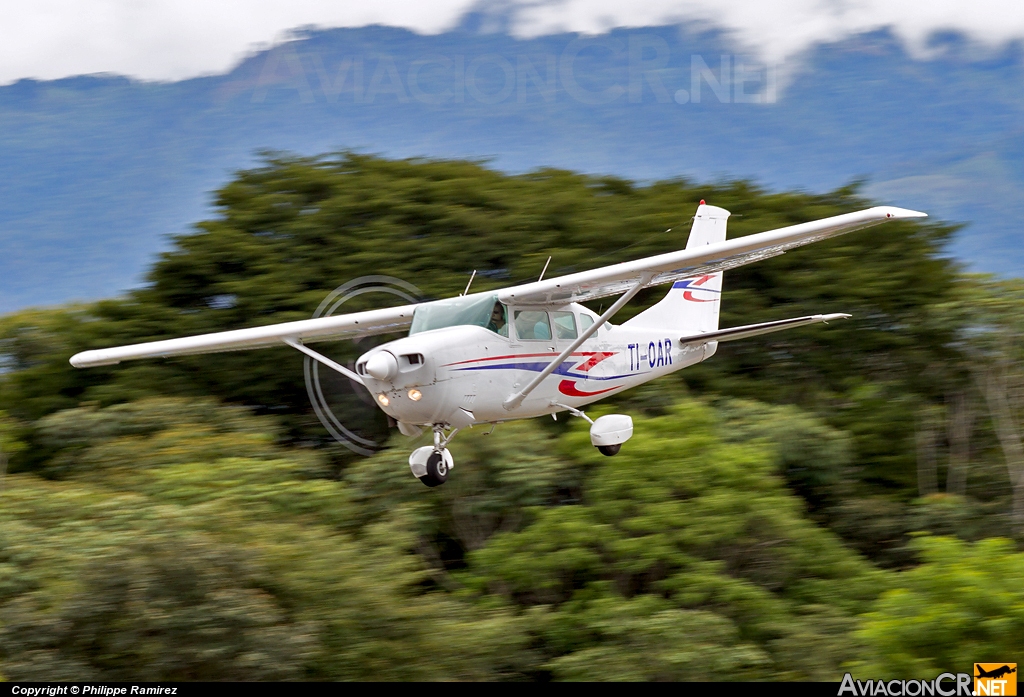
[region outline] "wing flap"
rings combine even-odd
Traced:
[[[309,342],[388,333],[406,328],[411,325],[415,304],[398,307],[270,325],[118,347],[80,352],[70,359],[71,365],[80,368],[117,364],[122,361],[145,358],[181,356],[259,348],[282,345],[286,339]]]
[[[794,248],[891,220],[926,217],[925,213],[888,206],[880,206],[856,212],[787,227],[690,249],[673,252],[513,287],[498,292],[501,301],[522,304],[564,304],[595,299],[624,292],[645,276],[651,276],[645,287],[723,271],[781,254]]]

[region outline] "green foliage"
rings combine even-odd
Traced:
[[[202,535],[173,534],[148,534],[142,543],[127,542],[109,555],[82,563],[76,570],[76,590],[60,600],[58,608],[46,607],[50,600],[43,591],[25,595],[4,607],[2,637],[7,670],[22,680],[137,680],[141,677],[150,680],[277,680],[301,678],[303,666],[318,649],[312,638],[313,627],[294,621],[272,595],[262,588],[252,566],[238,550],[208,542]]]
[[[0,452],[10,455],[22,451],[26,447],[24,443],[19,440],[18,436],[19,432],[22,428],[4,412],[0,410]]]
[[[701,187],[682,180],[643,185],[551,169],[510,177],[470,162],[398,161],[345,153],[313,159],[273,155],[218,191],[216,218],[200,223],[154,266],[147,287],[119,300],[0,317],[0,457],[12,465],[0,502],[0,671],[16,680],[329,679],[585,679],[590,680],[835,679],[848,664],[886,673],[927,673],[963,660],[1001,660],[1018,650],[1021,563],[1010,543],[982,539],[1009,531],[1009,500],[1024,501],[1007,449],[1020,419],[1020,283],[957,277],[954,264],[938,255],[952,227],[903,222],[852,234],[727,273],[723,326],[831,311],[852,311],[854,320],[724,345],[713,360],[609,401],[636,417],[636,435],[615,459],[595,453],[582,422],[518,422],[464,431],[455,442],[456,466],[448,485],[428,491],[408,473],[406,439],[372,458],[351,462],[330,449],[303,392],[301,357],[286,349],[142,362],[77,372],[66,361],[77,350],[305,318],[332,288],[358,275],[383,272],[416,283],[429,298],[456,294],[474,268],[478,291],[534,278],[550,253],[551,275],[680,248],[696,201],[703,197],[732,210],[730,237],[841,213],[866,205],[851,187],[825,195],[769,194],[741,181]],[[953,429],[941,427],[957,394],[978,413],[996,377],[1010,406],[969,426],[967,490],[919,495],[924,423],[938,453],[953,453]],[[358,344],[324,348],[344,362],[367,348]],[[643,293],[620,320],[661,297],[660,290]],[[346,310],[364,309],[380,299],[360,296]],[[915,536],[921,530],[978,542]]]
[[[886,674],[922,674],[982,656],[998,660],[1018,649],[1017,587],[1024,563],[1008,542],[920,538],[912,545],[923,564],[897,575],[877,570],[803,515],[809,503],[789,490],[790,479],[827,493],[849,458],[846,437],[796,409],[748,402],[683,400],[660,415],[636,418],[636,436],[617,458],[602,457],[591,447],[582,421],[560,430],[522,421],[460,435],[459,459],[450,486],[427,491],[408,474],[404,448],[364,460],[340,481],[324,480],[317,456],[273,443],[266,418],[204,400],[154,399],[103,408],[93,405],[51,415],[39,428],[65,464],[57,481],[26,474],[10,476],[0,514],[0,667],[11,679],[168,680],[193,679],[476,679],[543,678],[579,680],[835,679],[847,665]],[[956,499],[935,497],[917,503],[916,514],[959,524],[967,516]]]
[[[607,596],[588,603],[579,603],[540,622],[548,635],[560,634],[569,645],[583,643],[589,646],[557,657],[547,664],[554,677],[561,680],[600,681],[671,681],[696,680],[711,681],[724,679],[739,680],[762,677],[770,664],[768,657],[756,647],[741,640],[734,624],[725,618],[712,612],[676,609],[650,595],[627,600]]]
[[[17,370],[0,383],[0,407],[27,421],[92,400],[104,405],[156,395],[215,396],[230,402],[252,405],[283,418],[292,437],[323,442],[323,430],[310,412],[303,385],[301,357],[286,349],[222,354],[75,371],[65,361],[76,350],[307,318],[328,292],[347,280],[370,273],[385,273],[416,283],[429,298],[458,294],[471,270],[479,270],[475,288],[485,290],[535,278],[549,253],[553,257],[550,276],[682,248],[694,207],[702,197],[733,211],[731,238],[850,211],[868,205],[851,186],[826,195],[768,193],[742,181],[707,186],[679,180],[644,185],[550,169],[510,177],[473,162],[408,160],[392,161],[351,152],[314,158],[268,154],[262,166],[240,173],[216,194],[217,216],[178,238],[149,273],[150,286],[125,298],[80,308],[20,313],[0,322],[0,351]],[[934,371],[956,354],[950,346],[959,326],[934,310],[951,299],[956,267],[939,254],[953,227],[899,222],[821,243],[727,273],[724,326],[830,311],[853,312],[852,321],[776,334],[722,347],[715,360],[679,374],[691,387],[770,402],[794,403],[821,413],[831,425],[850,432],[860,479],[873,487],[907,487],[914,475],[913,407],[941,397],[945,384],[964,376]],[[619,318],[623,320],[661,297],[663,289],[643,293]],[[352,360],[362,347],[344,344],[328,349],[340,360]],[[382,300],[368,295],[345,306],[354,310]],[[41,451],[25,468],[46,459]]]
[[[896,587],[884,593],[872,606],[857,634],[863,646],[863,656],[857,668],[866,674],[914,677],[932,677],[943,670],[967,671],[973,662],[1013,660],[1024,648],[1024,588],[1020,585],[1024,574],[1024,557],[1009,540],[989,539],[972,544],[950,538],[923,537],[914,542],[925,563],[899,575]]]
[[[459,474],[443,486],[429,492],[409,473],[408,450],[428,442],[411,442],[403,438],[395,449],[356,463],[346,471],[345,479],[366,521],[373,520],[397,506],[408,506],[417,512],[417,528],[430,546],[426,552],[438,558],[454,555],[454,561],[461,562],[464,553],[478,549],[497,531],[519,528],[537,507],[578,501],[582,494],[583,466],[558,456],[556,442],[535,424],[527,422],[512,422],[498,425],[490,435],[481,427],[459,435],[456,468]]]
[[[232,457],[272,459],[281,457],[282,451],[275,445],[280,427],[270,418],[253,418],[245,408],[223,408],[211,400],[186,400],[179,398],[152,398],[135,402],[117,405],[102,409],[93,404],[52,414],[36,422],[37,439],[41,446],[55,453],[39,471],[46,476],[65,476],[77,467],[85,475],[94,475],[105,468],[120,467],[134,473],[140,468]]]
[[[991,515],[974,498],[953,494],[943,493],[929,495],[913,502],[910,508],[910,529],[916,531],[926,531],[934,535],[957,537],[963,540],[974,541],[989,537],[995,537],[1008,531],[1006,527],[1000,524],[999,517]]]
[[[857,609],[886,586],[886,576],[846,550],[836,538],[802,517],[806,504],[786,489],[785,470],[824,453],[842,467],[846,445],[841,435],[795,410],[740,402],[716,414],[707,403],[686,399],[660,416],[635,419],[636,435],[616,458],[606,458],[593,450],[583,422],[575,422],[563,436],[530,423],[502,424],[489,436],[477,429],[459,436],[455,473],[447,486],[427,492],[409,475],[404,452],[378,455],[351,468],[345,478],[370,522],[390,509],[420,502],[421,553],[435,565],[435,580],[441,587],[482,600],[498,597],[522,610],[547,674],[560,679],[711,679],[721,670],[734,677],[831,678],[852,655],[846,647]],[[802,452],[795,441],[810,431],[825,442]],[[769,432],[791,435],[794,441],[778,447],[764,436]]]
[[[783,476],[791,488],[805,499],[813,512],[830,513],[849,493],[850,469],[853,464],[851,443],[848,435],[829,426],[820,419],[791,406],[773,406],[749,401],[729,400],[719,405],[719,413],[727,421],[722,429],[723,437],[734,442],[760,440],[775,453],[777,472]]]
[[[39,429],[56,447],[62,482],[15,474],[0,509],[0,655],[5,674],[21,681],[50,674],[95,679],[409,679],[531,677],[574,679],[687,679],[833,676],[848,655],[847,644],[857,606],[874,597],[888,582],[826,532],[800,517],[804,504],[786,490],[779,457],[756,421],[772,408],[745,403],[718,421],[704,402],[685,401],[662,416],[640,419],[631,450],[612,460],[593,453],[581,422],[562,435],[530,423],[505,424],[490,435],[477,428],[460,439],[460,456],[451,485],[427,492],[409,473],[403,455],[386,452],[351,469],[343,483],[316,477],[317,459],[261,436],[266,420],[202,400],[158,399],[101,408],[94,406],[55,413]]]
[[[277,451],[287,459],[221,458],[216,448],[221,436],[189,432],[190,411],[174,399],[95,411],[81,431],[95,434],[74,444],[80,459],[111,458],[105,466],[63,482],[48,482],[31,475],[11,476],[0,513],[0,654],[5,674],[20,680],[59,676],[102,680],[235,679],[481,679],[515,676],[527,665],[527,638],[514,617],[502,609],[471,606],[436,592],[426,592],[430,576],[416,554],[411,512],[401,507],[358,528],[345,484],[309,477],[309,457],[303,453]],[[258,433],[262,420],[200,402],[191,411],[215,425],[230,424],[241,448],[247,433]],[[132,448],[111,451],[110,444],[128,439]],[[121,455],[131,458],[118,465],[111,459]]]

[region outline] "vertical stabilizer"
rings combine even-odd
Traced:
[[[718,329],[722,290],[722,272],[676,281],[664,299],[628,322],[628,326],[665,328],[680,331],[685,335],[693,335]],[[702,200],[697,210],[686,247],[687,250],[721,242],[726,239],[726,229],[729,211],[718,207],[708,205]]]

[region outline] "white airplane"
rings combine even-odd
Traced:
[[[780,254],[799,246],[891,220],[926,217],[924,213],[893,207],[877,207],[726,241],[727,210],[700,202],[685,249],[499,290],[377,310],[82,352],[69,359],[74,367],[103,366],[134,359],[188,355],[288,345],[365,387],[405,436],[418,436],[424,427],[433,429],[433,444],[414,450],[409,460],[413,474],[429,487],[443,485],[455,463],[447,447],[461,428],[566,412],[591,422],[591,442],[605,455],[614,455],[634,433],[631,417],[612,413],[592,421],[580,410],[583,406],[712,357],[719,343],[851,316],[839,313],[800,317],[725,329],[718,328],[723,271]],[[309,347],[308,343],[391,333],[409,327],[409,335],[373,348],[358,359],[354,372]],[[608,321],[641,289],[660,284],[672,284],[664,300],[617,327]],[[579,303],[619,293],[620,297],[599,316]]]

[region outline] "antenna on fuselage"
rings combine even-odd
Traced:
[[[460,296],[465,296],[468,292],[477,272],[475,269],[472,273],[470,278],[464,291]]]
[[[549,265],[552,258],[553,257],[549,256],[543,268],[539,278],[538,277],[538,282],[543,280],[543,278]]]

